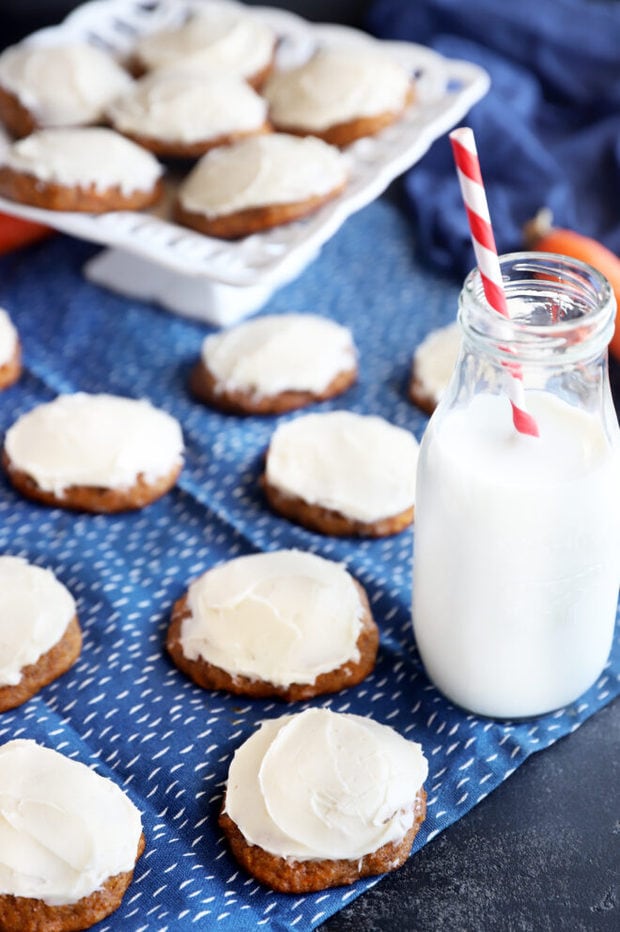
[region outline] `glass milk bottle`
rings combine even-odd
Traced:
[[[468,275],[459,299],[462,350],[447,393],[433,414],[422,441],[417,483],[414,543],[413,623],[415,637],[426,671],[437,687],[453,702],[479,715],[502,718],[528,717],[551,711],[573,701],[596,681],[609,656],[616,614],[620,571],[620,434],[608,382],[607,346],[613,330],[615,302],[609,283],[591,267],[572,259],[543,253],[517,253],[499,257],[511,319],[504,318],[486,304],[478,269]],[[539,438],[516,432],[505,387],[512,371],[523,383],[526,410],[536,419]]]

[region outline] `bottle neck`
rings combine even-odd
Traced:
[[[466,278],[459,300],[459,316],[466,346],[498,363],[558,367],[567,367],[603,360],[613,332],[616,307],[613,291],[605,278],[591,267],[582,262],[553,254],[528,252],[508,254],[499,258],[509,315],[504,317],[492,308],[485,299],[480,272],[476,268]]]

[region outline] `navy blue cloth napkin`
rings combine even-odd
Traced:
[[[523,248],[522,227],[543,205],[552,209],[555,225],[569,227],[601,240],[611,250],[620,254],[620,2],[609,0],[521,0],[517,3],[499,3],[493,0],[374,0],[368,15],[368,29],[380,38],[401,39],[427,45],[446,56],[466,59],[484,67],[492,78],[489,94],[473,108],[464,122],[474,129],[498,250],[502,253]],[[449,144],[444,135],[406,176],[405,189],[416,221],[419,246],[426,259],[462,278],[475,262]]]
[[[304,896],[277,894],[255,882],[234,862],[216,822],[231,755],[262,721],[311,706],[368,715],[421,744],[429,761],[428,814],[415,843],[415,851],[466,813],[511,774],[529,755],[548,747],[620,695],[620,625],[609,662],[594,686],[570,706],[533,720],[509,723],[480,719],[453,706],[428,682],[416,649],[411,626],[411,565],[415,528],[382,540],[336,539],[312,533],[270,513],[259,487],[262,458],[275,426],[300,414],[264,418],[224,416],[196,402],[188,390],[188,377],[208,327],[96,288],[82,277],[82,267],[95,248],[60,235],[29,250],[0,258],[0,304],[9,310],[23,341],[25,373],[15,386],[0,394],[0,440],[16,417],[60,392],[101,391],[148,399],[180,419],[187,447],[186,463],[176,489],[143,511],[117,515],[88,515],[47,508],[21,498],[0,469],[0,554],[14,554],[51,569],[75,596],[85,639],[80,659],[71,670],[18,709],[0,715],[0,744],[17,737],[33,739],[92,766],[122,786],[141,810],[147,845],[119,911],[96,926],[98,932],[251,932],[266,927],[272,932],[308,932],[375,883],[377,878]],[[302,704],[254,700],[199,689],[171,663],[163,647],[171,609],[190,581],[211,566],[238,555],[291,546],[344,562],[367,590],[382,635],[376,671],[356,687]],[[359,350],[360,379],[347,394],[310,410],[343,409],[382,416],[422,438],[428,417],[408,402],[406,390],[412,350],[430,330],[454,319],[459,287],[415,258],[409,220],[399,206],[384,197],[351,217],[299,278],[273,295],[266,312],[317,311],[351,328]]]

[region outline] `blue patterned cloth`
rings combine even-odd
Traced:
[[[176,490],[143,511],[119,516],[91,516],[50,509],[25,501],[0,476],[0,553],[19,555],[53,570],[76,597],[85,640],[81,657],[72,670],[19,709],[0,716],[0,741],[29,737],[91,765],[123,787],[142,812],[147,847],[119,911],[97,926],[98,931],[159,932],[166,930],[310,930],[377,881],[305,896],[275,894],[257,884],[235,864],[217,826],[217,816],[231,754],[261,720],[310,705],[248,700],[198,689],[173,666],[162,649],[172,605],[195,577],[214,564],[240,554],[294,546],[345,562],[367,589],[382,635],[376,671],[358,687],[310,704],[374,717],[422,744],[429,760],[428,816],[415,844],[416,850],[474,806],[534,752],[568,734],[620,692],[620,643],[617,637],[611,662],[599,681],[574,706],[535,720],[512,724],[479,719],[450,705],[427,680],[415,649],[410,622],[412,530],[380,541],[337,540],[313,534],[269,513],[257,485],[262,456],[278,418],[239,418],[217,414],[195,402],[186,391],[188,374],[208,327],[108,293],[83,280],[80,269],[94,247],[61,236],[0,261],[0,302],[9,310],[22,336],[26,370],[19,384],[0,395],[0,429],[3,433],[18,415],[64,391],[104,391],[149,399],[181,420],[187,444],[187,462]],[[458,288],[416,261],[408,218],[387,195],[349,219],[305,273],[273,298],[266,311],[319,311],[351,327],[360,351],[360,383],[339,400],[319,405],[321,411],[340,407],[383,416],[421,437],[427,419],[405,399],[411,352],[429,330],[454,318]]]

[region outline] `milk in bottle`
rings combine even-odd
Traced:
[[[501,258],[511,320],[502,319],[485,303],[477,271],[468,276],[460,301],[459,317],[463,330],[463,349],[450,388],[431,419],[422,441],[418,470],[414,556],[413,620],[416,643],[429,676],[449,699],[475,713],[501,718],[528,717],[570,704],[597,679],[607,660],[614,630],[620,572],[620,436],[608,385],[606,349],[613,325],[614,303],[609,284],[590,268],[572,260],[540,254],[517,254]],[[526,407],[538,423],[539,438],[517,433],[513,426],[505,388],[508,367],[523,380]]]

